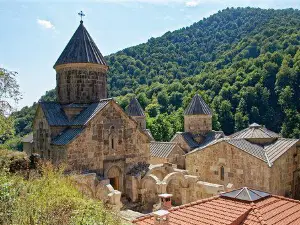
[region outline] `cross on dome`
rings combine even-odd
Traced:
[[[85,15],[81,10],[78,14],[81,18],[80,22],[82,23],[84,21],[82,19]]]

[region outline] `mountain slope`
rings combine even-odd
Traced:
[[[299,10],[288,9],[282,10],[269,10],[250,8],[239,8],[235,9],[226,9],[190,26],[173,32],[169,32],[158,38],[152,38],[146,43],[131,47],[105,57],[110,68],[108,78],[110,95],[116,98],[123,108],[127,105],[131,96],[136,95],[149,116],[147,123],[157,140],[169,140],[174,133],[183,129],[182,108],[186,106],[194,93],[200,93],[214,111],[214,129],[222,129],[228,134],[245,127],[250,123],[255,122],[264,124],[270,129],[281,133],[287,137],[300,137],[300,101],[300,86],[300,14]],[[20,122],[21,117],[16,116]],[[22,130],[17,127],[23,135]]]

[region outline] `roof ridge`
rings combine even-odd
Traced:
[[[272,194],[271,196],[282,200],[286,200],[292,202],[299,203],[300,205],[300,200],[292,199],[293,198],[288,198],[283,196],[275,195]]]
[[[220,195],[215,195],[217,196],[214,196],[207,198],[199,200],[189,203],[188,203],[178,206],[173,207],[168,210],[169,212],[178,210],[179,209],[185,208],[191,206],[200,204],[211,201],[215,200],[220,198]]]
[[[151,143],[155,143],[168,144],[177,144],[177,142],[167,142],[153,141],[149,142]]]
[[[250,205],[253,210],[252,210],[254,214],[254,215],[259,221],[261,225],[267,225],[267,223],[262,216],[262,215],[257,205],[255,204],[257,203],[251,202]]]

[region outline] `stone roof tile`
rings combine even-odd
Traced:
[[[84,128],[69,128],[65,130],[60,134],[53,139],[52,142],[53,145],[66,145],[68,144],[84,130]]]
[[[192,99],[190,103],[186,109],[184,113],[186,115],[195,115],[202,114],[211,115],[212,113],[211,109],[209,107],[201,97],[200,95],[196,94]]]
[[[70,40],[65,48],[56,62],[54,66],[55,67],[62,64],[77,63],[92,63],[96,64],[107,65],[103,56],[90,35],[84,26],[82,22],[81,22],[79,26]]]
[[[276,138],[280,137],[280,135],[274,132],[269,130],[262,126],[256,123],[252,123],[254,124],[249,125],[249,127],[247,128],[230,135],[231,138],[236,138],[238,139],[243,138],[248,139],[267,138]]]
[[[139,102],[136,98],[132,98],[127,108],[127,114],[130,116],[145,116],[144,112]]]
[[[211,131],[205,135],[201,135],[199,134],[199,136],[203,136],[204,138],[203,142],[200,143],[196,142],[194,138],[196,138],[198,135],[195,135],[189,132],[180,132],[176,133],[172,139],[171,138],[171,142],[179,135],[180,135],[192,150],[196,148],[198,148],[203,147],[207,145],[211,142],[217,139],[224,137],[224,133],[221,131]]]
[[[91,104],[76,117],[75,117],[73,121],[70,122],[70,125],[76,126],[85,125],[100,111],[113,99],[102,99],[100,102],[94,103]]]
[[[51,126],[65,126],[69,125],[69,122],[67,117],[63,109],[62,110],[62,105],[61,105],[57,102],[42,102],[38,103],[40,104],[47,120],[48,124]]]
[[[150,153],[152,157],[167,158],[172,151],[175,147],[178,144],[174,142],[150,142]]]

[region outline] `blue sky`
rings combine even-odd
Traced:
[[[20,108],[26,105],[30,105],[48,90],[56,86],[55,72],[52,67],[79,24],[80,19],[77,13],[81,10],[85,12],[84,23],[103,55],[113,53],[124,48],[146,42],[149,38],[160,36],[166,32],[175,30],[192,24],[226,7],[243,7],[247,6],[265,8],[300,8],[300,0],[294,0],[180,0],[116,0],[72,1],[68,0],[60,1],[50,1],[46,0],[40,1],[6,1],[0,0],[0,25],[1,29],[0,42],[0,67],[19,72],[17,78],[23,94],[23,98],[16,107]]]

